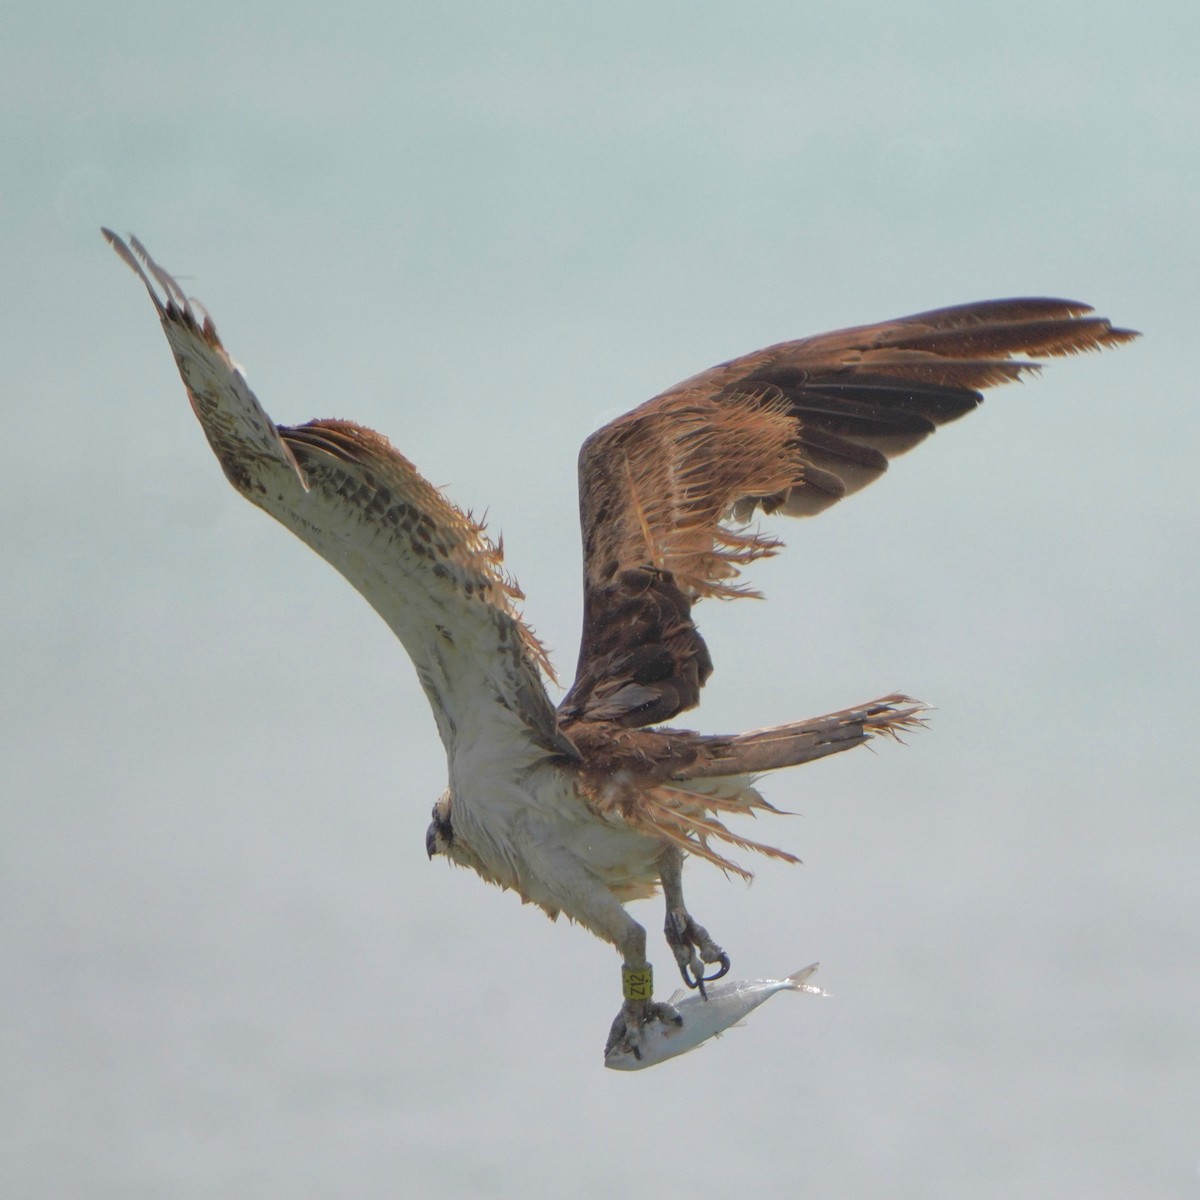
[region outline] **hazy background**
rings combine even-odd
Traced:
[[[1200,1192],[1196,514],[1200,8],[1183,4],[889,3],[122,4],[9,3],[0,40],[0,345],[3,351],[3,625],[0,1192],[13,1198],[672,1197],[808,1194],[852,1199],[1196,1197]],[[383,430],[459,503],[488,513],[530,598],[525,611],[570,678],[579,617],[574,453],[594,427],[687,374],[768,342],[955,302],[1021,293],[1076,296],[1147,335],[1133,348],[1054,364],[901,461],[879,486],[786,535],[790,553],[753,571],[771,600],[700,610],[718,668],[695,723],[726,731],[814,714],[902,688],[938,706],[930,731],[772,779],[768,797],[803,814],[756,827],[805,857],[803,868],[764,864],[752,889],[693,864],[689,902],[745,975],[781,974],[817,958],[830,1001],[782,997],[717,1044],[639,1076],[601,1070],[602,1041],[620,1000],[617,956],[591,937],[424,857],[423,833],[446,769],[426,705],[398,643],[335,573],[227,487],[193,419],[148,299],[96,232],[101,223],[134,231],[204,304],[276,419],[348,416]],[[657,903],[635,909],[650,928],[662,993],[675,986]]]

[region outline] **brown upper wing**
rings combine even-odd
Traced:
[[[1138,336],[1091,314],[1089,305],[1058,299],[1009,299],[968,304],[779,344],[722,364],[677,385],[591,435],[580,452],[579,478],[584,557],[584,623],[576,680],[559,709],[564,721],[612,720],[631,727],[657,723],[695,705],[713,664],[690,616],[691,605],[701,597],[756,594],[733,582],[743,565],[776,552],[780,543],[744,526],[757,510],[811,516],[882,475],[890,459],[981,403],[980,389],[1010,381],[1039,366],[1011,355],[1058,356],[1119,344]]]

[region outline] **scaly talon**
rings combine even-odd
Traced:
[[[700,990],[701,997],[708,999],[704,984],[721,978],[730,970],[730,958],[711,938],[705,929],[697,924],[685,909],[673,909],[668,911],[664,933],[674,954],[686,987]],[[706,975],[704,964],[719,964],[719,969],[711,975]]]
[[[651,1000],[627,1000],[613,1022],[605,1047],[606,1056],[617,1046],[623,1043],[637,1059],[641,1059],[640,1043],[643,1028],[653,1020],[677,1026],[682,1025],[683,1019],[676,1009],[668,1004]]]

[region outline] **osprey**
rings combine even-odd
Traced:
[[[150,292],[195,413],[226,476],[241,494],[277,519],[342,573],[391,627],[413,661],[448,757],[449,784],[434,806],[425,847],[557,916],[564,913],[621,952],[624,999],[605,1052],[637,1051],[650,1022],[679,1022],[671,1006],[654,1001],[645,930],[627,914],[623,903],[663,890],[665,934],[686,985],[700,991],[729,970],[729,957],[687,910],[682,892],[682,864],[689,853],[748,877],[729,855],[737,848],[795,863],[794,855],[732,832],[727,816],[774,809],[752,785],[762,772],[804,763],[920,724],[922,705],[899,694],[819,718],[733,735],[706,735],[662,725],[696,704],[713,665],[691,613],[698,599],[755,595],[736,581],[740,569],[781,546],[748,524],[755,513],[812,516],[883,475],[889,460],[981,403],[980,389],[1016,379],[1038,366],[1010,355],[1064,355],[1124,343],[1137,335],[1092,315],[1086,304],[1056,299],[1007,299],[968,304],[775,345],[719,365],[669,389],[591,435],[579,454],[579,486],[584,559],[584,626],[574,682],[557,708],[546,693],[551,663],[516,607],[523,595],[502,569],[502,549],[379,434],[347,421],[326,419],[278,427],[259,404],[206,314],[201,320],[174,279],[131,237],[131,247],[107,229],[104,236]]]

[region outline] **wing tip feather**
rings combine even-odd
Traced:
[[[165,307],[136,254],[119,234],[106,227],[101,227],[101,234],[122,260],[141,280],[161,316],[165,313]],[[135,246],[140,244],[130,234]]]
[[[191,328],[211,346],[220,347],[221,342],[214,323],[208,313],[204,311],[202,319],[198,319],[193,305],[175,278],[157,263],[142,242],[130,233],[128,243],[110,228],[101,226],[101,234],[118,255],[141,279],[163,321],[177,320]],[[154,283],[164,292],[165,300],[161,299]]]

